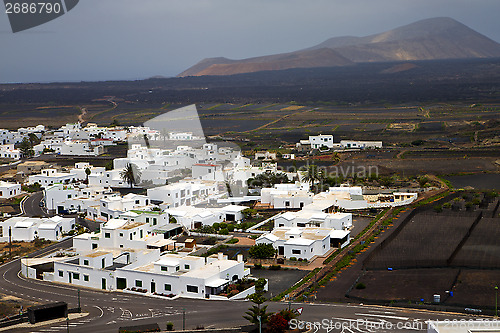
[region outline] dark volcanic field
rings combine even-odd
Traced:
[[[432,61],[411,61],[417,67],[402,71],[386,73],[402,62],[358,64],[354,66],[270,71],[219,77],[212,76],[124,81],[39,84],[10,84],[0,86],[0,103],[39,103],[74,104],[83,103],[106,96],[114,96],[138,102],[159,103],[163,102],[188,104],[195,103],[245,103],[286,102],[295,101],[302,104],[324,102],[337,104],[354,103],[392,103],[470,100],[498,100],[500,96],[500,59],[489,59]]]

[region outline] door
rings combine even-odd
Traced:
[[[151,282],[151,293],[155,293],[156,291],[156,287],[155,282]]]
[[[102,283],[101,288],[104,290],[106,290],[106,279],[104,278],[102,278],[102,282],[101,285]]]
[[[122,290],[126,288],[126,285],[127,283],[125,278],[117,278],[117,289]]]
[[[278,246],[278,255],[284,255],[284,246]]]

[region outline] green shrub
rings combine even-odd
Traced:
[[[169,331],[173,331],[174,324],[171,322],[167,322],[166,327],[168,332]]]
[[[269,266],[269,269],[272,270],[280,270],[281,268],[281,266],[279,265],[273,265]]]
[[[365,289],[366,287],[366,285],[365,284],[360,282],[361,283],[357,283],[355,287],[357,289]]]

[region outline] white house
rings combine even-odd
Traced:
[[[166,210],[168,214],[175,218],[176,222],[182,225],[187,229],[195,229],[200,227],[204,225],[208,225],[210,226],[217,222],[217,223],[224,222],[226,215],[222,211],[215,209],[211,209],[199,208],[192,206],[184,206],[176,208],[168,209]]]
[[[241,256],[238,261],[230,260],[220,254],[216,257],[203,258],[170,254],[160,255],[158,250],[144,250],[136,251],[125,249],[120,251],[105,249],[62,260],[53,260],[54,269],[53,273],[44,273],[44,279],[57,282],[61,282],[98,289],[109,290],[139,290],[144,291],[148,294],[173,295],[192,298],[209,298],[221,292],[224,287],[234,281],[242,278],[250,273],[250,269],[245,269]],[[29,272],[28,260],[23,260],[21,272]]]
[[[288,212],[278,215],[274,220],[274,228],[283,227],[319,227],[340,230],[346,230],[352,227],[352,213],[325,213],[320,211],[302,210],[297,212]]]
[[[93,221],[99,221],[104,222],[110,219],[118,217],[125,212],[136,209],[151,209],[154,207],[151,203],[149,198],[146,196],[129,193],[123,197],[119,196],[110,196],[100,199],[99,205],[92,206],[88,207],[86,218]]]
[[[154,202],[161,203],[162,208],[173,208],[183,206],[188,206],[200,203],[207,200],[211,196],[215,195],[219,193],[219,188],[217,182],[213,181],[193,180],[187,179],[180,182],[152,188],[147,190],[147,196]]]
[[[382,145],[382,141],[361,141],[345,140],[341,140],[340,143],[342,149],[373,149],[382,148],[383,144]]]
[[[11,231],[13,241],[32,241],[36,238],[42,238],[53,241],[56,241],[62,238],[62,234],[71,231],[75,226],[75,218],[63,218],[59,216],[56,216],[49,218],[13,217],[0,223],[2,230],[2,241],[9,241],[9,228]]]
[[[14,144],[9,144],[5,145],[0,145],[0,158],[10,159],[19,160],[21,157],[21,152],[17,149],[14,148]]]
[[[350,232],[346,230],[335,230],[327,228],[310,227],[300,228],[288,228],[280,227],[275,229],[270,233],[265,234],[256,239],[256,244],[272,244],[277,251],[279,256],[282,256],[288,259],[293,257],[297,259],[311,260],[316,256],[323,256],[330,250],[332,246],[337,247],[345,247],[350,241],[349,236]],[[334,236],[333,242],[332,235]]]
[[[13,197],[18,195],[21,194],[21,185],[16,183],[12,183],[3,181],[0,181],[0,198],[4,198],[4,199]]]
[[[313,201],[314,194],[310,192],[308,184],[298,182],[294,184],[275,184],[273,188],[263,188],[261,191],[261,203],[272,207],[275,209],[300,209],[309,204]]]
[[[103,199],[117,195],[111,189],[100,186],[86,186],[82,184],[63,184],[59,183],[45,187],[44,194],[47,209],[51,210],[55,210],[59,212],[66,210],[71,210],[84,211],[89,207],[99,205],[101,199]]]
[[[97,146],[91,145],[90,141],[79,140],[73,141],[69,141],[67,140],[62,143],[60,151],[60,155],[65,155],[88,156],[98,156],[104,153],[104,146]]]
[[[309,136],[309,140],[311,144],[311,148],[314,149],[321,149],[325,147],[331,150],[334,146],[334,139],[333,135],[327,135],[319,134],[321,135],[313,136]]]
[[[32,175],[28,176],[28,184],[38,183],[42,186],[46,186],[51,185],[58,183],[67,183],[76,182],[77,180],[76,174],[72,173],[73,172],[65,173],[59,172],[55,169],[43,169],[40,174]]]

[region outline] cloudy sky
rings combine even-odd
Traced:
[[[0,39],[1,43],[0,82],[33,82],[141,79],[157,75],[174,76],[204,58],[222,56],[235,59],[291,51],[315,45],[331,37],[347,35],[362,36],[384,31],[422,19],[443,16],[451,17],[500,43],[500,0],[241,0],[80,0],[79,4],[71,11],[56,20],[24,32],[12,33],[5,12],[0,12]]]

